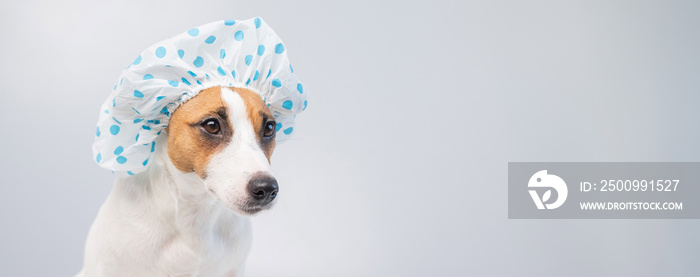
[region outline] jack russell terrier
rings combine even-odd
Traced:
[[[271,113],[257,93],[245,88],[225,87],[213,87],[204,90],[173,112],[165,134],[159,137],[152,164],[144,173],[118,180],[91,227],[86,244],[84,267],[78,276],[242,276],[245,259],[251,244],[251,228],[249,216],[272,207],[279,188],[270,168],[270,158],[275,147],[276,123]]]
[[[102,106],[93,147],[96,162],[120,176],[98,214],[87,236],[83,269],[76,275],[80,277],[115,276],[243,276],[245,258],[251,248],[251,225],[249,216],[270,208],[277,198],[279,187],[269,165],[276,143],[292,135],[295,116],[306,108],[307,97],[289,62],[284,43],[260,17],[247,20],[222,20],[203,25],[160,42],[143,51],[123,72],[112,93]]]

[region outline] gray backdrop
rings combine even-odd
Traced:
[[[538,276],[559,273],[571,276],[690,276],[700,271],[700,224],[695,220],[507,220],[507,161],[699,161],[700,5],[698,1],[422,1],[160,1],[3,1],[0,5],[0,116],[3,128],[0,138],[0,276],[70,276],[81,269],[84,241],[89,228],[115,177],[93,163],[91,147],[100,104],[105,100],[122,68],[153,43],[213,20],[261,17],[285,40],[293,66],[311,97],[307,111],[298,117],[296,139],[277,147],[272,163],[281,184],[281,196],[275,209],[254,218],[254,246],[248,262],[248,276]]]

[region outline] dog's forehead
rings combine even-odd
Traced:
[[[271,114],[264,102],[259,95],[255,92],[249,89],[245,88],[222,88],[222,93],[232,92],[237,93],[243,102],[245,106],[247,117],[252,120],[255,119],[260,119],[265,116],[271,116]],[[254,124],[255,127],[260,124]]]
[[[196,96],[189,100],[177,109],[173,116],[177,115],[177,116],[187,120],[187,121],[198,120],[200,115],[221,109],[226,107],[221,97],[221,91],[220,87],[213,87],[201,91]]]
[[[246,119],[252,125],[254,134],[261,134],[262,126],[266,118],[272,118],[271,114],[264,102],[256,92],[245,88],[230,88],[226,87],[221,89],[222,98],[230,110],[229,116],[233,122],[235,128],[236,122],[235,124],[236,119],[241,120]]]
[[[191,120],[196,120],[201,115],[214,112],[223,109],[229,112],[233,110],[240,109],[245,110],[245,114],[250,121],[261,121],[264,116],[273,117],[264,102],[257,93],[247,88],[225,87],[211,87],[203,90],[194,97],[177,109],[178,113]],[[235,100],[231,100],[236,96],[230,94],[236,94],[243,101],[239,103]],[[253,124],[254,127],[260,124]]]

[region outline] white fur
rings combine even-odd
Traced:
[[[257,143],[253,128],[246,114],[245,103],[237,93],[222,88],[222,98],[229,107],[229,119],[234,129],[234,136],[228,145],[212,158],[207,169],[207,177],[204,181],[194,173],[184,173],[175,168],[167,154],[167,136],[161,136],[156,142],[157,148],[152,163],[146,172],[128,178],[118,179],[111,193],[101,208],[88,236],[85,251],[84,268],[77,276],[242,276],[246,257],[249,251],[251,242],[251,225],[246,210],[241,209],[248,196],[246,188],[250,175],[258,171],[264,171],[271,175],[269,164]]]

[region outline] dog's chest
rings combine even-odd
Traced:
[[[195,271],[198,276],[221,276],[229,272],[234,271],[243,266],[251,245],[252,238],[250,220],[246,217],[235,216],[233,217],[219,218],[215,222],[211,222],[205,226],[201,226],[198,229],[199,236],[196,249],[198,249],[199,262]]]

